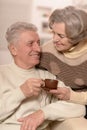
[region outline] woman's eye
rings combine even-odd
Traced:
[[[61,38],[65,38],[66,37],[62,34],[60,34],[53,32],[52,33],[53,35],[57,35]]]
[[[65,36],[61,34],[59,34],[60,38],[65,38]]]

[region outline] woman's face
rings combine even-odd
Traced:
[[[54,44],[56,48],[59,52],[65,52],[69,50],[72,46],[72,45],[69,41],[69,40],[66,35],[65,30],[65,24],[63,23],[54,23],[52,26],[53,40]]]

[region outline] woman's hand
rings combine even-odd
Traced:
[[[62,87],[58,87],[57,90],[50,90],[49,92],[56,96],[59,100],[69,100],[70,98],[70,88]]]

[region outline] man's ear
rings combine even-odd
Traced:
[[[14,44],[10,44],[8,47],[8,48],[13,56],[16,56],[17,54],[17,49],[15,45]]]

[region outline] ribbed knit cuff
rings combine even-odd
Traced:
[[[71,102],[77,103],[85,105],[87,104],[87,92],[75,92],[71,90],[71,94],[70,99]]]

